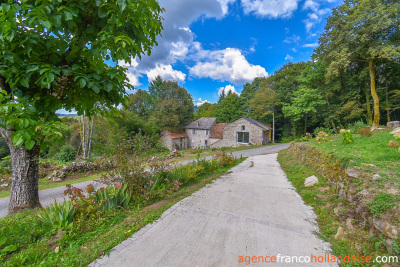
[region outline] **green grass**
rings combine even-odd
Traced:
[[[159,219],[162,213],[177,202],[193,193],[199,189],[210,183],[231,168],[244,161],[245,157],[236,161],[236,163],[230,166],[216,170],[213,174],[208,173],[201,176],[196,179],[197,183],[182,187],[179,191],[174,193],[166,198],[151,205],[146,207],[142,207],[137,204],[131,204],[126,210],[116,209],[106,212],[99,218],[95,218],[84,222],[88,229],[82,230],[77,229],[57,236],[56,231],[47,225],[37,216],[35,210],[28,211],[12,216],[7,217],[0,220],[0,236],[6,236],[8,239],[6,245],[15,244],[18,248],[17,252],[7,256],[0,256],[0,266],[85,266],[100,256],[108,253],[112,248],[147,224]]]
[[[43,190],[53,188],[64,186],[68,184],[74,184],[87,181],[93,180],[98,178],[101,176],[98,174],[95,174],[91,175],[85,176],[75,179],[66,180],[59,182],[55,182],[48,180],[44,178],[39,179],[39,190]],[[10,191],[6,190],[0,192],[0,198],[4,197],[8,197],[10,195]]]
[[[332,254],[338,256],[356,255],[361,253],[350,246],[352,241],[353,240],[335,240],[334,237],[341,222],[341,218],[335,215],[333,209],[338,203],[344,201],[338,199],[336,196],[335,191],[324,177],[319,177],[319,183],[312,187],[305,187],[304,184],[306,178],[312,175],[316,175],[315,171],[299,161],[291,154],[287,150],[283,150],[278,155],[278,160],[286,174],[288,178],[301,196],[305,203],[312,206],[317,216],[317,221],[320,231],[317,235],[322,239],[331,244]],[[360,263],[359,265],[344,264],[341,266],[365,266]],[[370,248],[367,248],[368,254],[372,253]]]
[[[334,154],[344,161],[348,162],[349,166],[364,167],[369,164],[373,164],[384,171],[393,172],[400,177],[400,168],[398,168],[398,163],[400,160],[400,152],[396,149],[387,147],[390,140],[394,140],[393,135],[385,131],[375,133],[370,137],[363,137],[358,134],[354,134],[354,142],[350,144],[343,144],[340,135],[336,135],[332,137],[332,141],[318,143],[316,140],[310,141],[310,144],[329,154]]]

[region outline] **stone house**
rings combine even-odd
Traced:
[[[166,131],[165,131],[161,133],[161,142],[162,146],[172,151],[188,148],[188,143],[189,143],[187,134],[181,133],[173,133]]]
[[[231,123],[222,126],[223,130],[222,136],[220,128],[217,135],[212,135],[213,139],[212,139],[210,147],[216,147],[214,148],[224,147],[228,147],[242,145],[264,145],[268,144],[271,137],[271,127],[268,126],[253,119],[247,118],[241,118]]]
[[[205,148],[209,147],[210,143],[210,135],[212,130],[216,124],[216,118],[214,117],[203,117],[185,126],[185,130],[186,134],[188,137],[189,142],[188,146],[194,148]]]
[[[241,118],[231,123],[216,123],[216,117],[203,117],[185,126],[185,134],[171,133],[167,132],[161,136],[162,145],[172,151],[177,149],[181,149],[189,147],[196,148],[204,148],[211,147],[213,148],[228,147],[243,145],[264,145],[268,144],[271,137],[271,127],[264,124],[253,119],[247,118]]]

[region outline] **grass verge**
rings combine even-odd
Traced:
[[[317,175],[316,171],[308,167],[295,158],[288,150],[282,150],[278,155],[278,160],[287,176],[303,199],[305,203],[312,207],[317,216],[317,220],[320,230],[319,237],[325,241],[330,243],[334,255],[344,257],[348,255],[356,255],[371,256],[373,260],[377,256],[391,256],[382,245],[385,241],[382,237],[375,240],[369,239],[369,229],[363,226],[361,222],[353,221],[353,231],[351,235],[345,235],[341,238],[335,239],[334,237],[338,230],[339,226],[343,225],[345,219],[337,214],[351,211],[351,204],[346,200],[338,198],[334,189],[325,177],[319,177],[319,183],[312,187],[305,187],[304,184],[306,178],[312,175]],[[382,266],[381,264],[353,263],[342,263],[341,266]],[[338,210],[337,207],[341,207],[342,210]]]
[[[36,215],[36,211],[28,211],[0,220],[0,236],[6,236],[12,244],[18,247],[17,252],[9,255],[3,254],[0,255],[0,266],[85,266],[97,258],[107,253],[116,245],[133,234],[147,224],[152,222],[160,217],[162,213],[177,202],[210,183],[231,168],[244,161],[244,158],[238,160],[233,165],[217,170],[211,174],[205,174],[198,179],[196,183],[192,183],[162,200],[145,207],[131,205],[128,210],[115,209],[103,214],[101,218],[95,218],[86,222],[88,224],[84,231],[72,231],[66,232],[54,230],[45,225]]]

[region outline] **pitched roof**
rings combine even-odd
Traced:
[[[223,137],[223,128],[227,125],[229,124],[227,123],[217,123],[214,127],[209,137],[209,138],[213,138],[222,139]]]
[[[185,134],[181,133],[174,133],[168,132],[164,134],[167,136],[168,136],[173,139],[183,138],[187,138],[189,137]]]
[[[185,126],[186,129],[201,129],[210,130],[216,122],[216,118],[214,117],[203,117]]]
[[[259,127],[264,129],[265,130],[269,130],[273,129],[271,127],[264,124],[256,120],[249,118],[241,118],[244,119],[253,124]]]

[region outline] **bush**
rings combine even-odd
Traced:
[[[326,132],[322,131],[318,132],[318,133],[316,137],[316,140],[319,142],[326,142],[331,140],[329,136]]]
[[[353,123],[354,124],[348,126],[348,128],[352,130],[352,132],[357,133],[362,128],[367,128],[369,125],[365,123],[363,122],[365,121],[359,120],[361,121],[357,121]]]
[[[349,144],[354,142],[354,137],[353,139],[352,131],[350,130],[342,129],[341,131],[340,129],[341,139],[342,137],[342,142],[345,144]]]
[[[63,162],[69,162],[74,160],[76,156],[76,151],[74,147],[70,145],[64,145],[60,150],[60,152],[55,155],[55,158]]]
[[[314,133],[315,136],[317,136],[319,132],[323,132],[329,135],[333,134],[334,132],[334,130],[326,127],[318,127],[316,128],[315,128],[313,133]]]
[[[370,128],[362,128],[361,129],[360,128],[358,132],[361,136],[365,137],[369,137],[372,136],[372,132]]]
[[[390,140],[388,144],[388,147],[391,148],[398,148],[399,146],[398,142]]]
[[[40,218],[44,221],[44,223],[52,225],[53,228],[57,230],[62,229],[64,230],[69,229],[72,224],[74,217],[76,213],[77,204],[71,201],[65,201],[64,203],[60,204],[56,201],[50,205],[50,206],[39,211],[38,216]]]
[[[400,141],[400,131],[395,133],[394,132],[394,136],[395,140]]]
[[[130,193],[127,188],[127,186],[122,187],[121,183],[114,186],[109,186],[105,188],[100,188],[95,194],[97,203],[99,203],[102,209],[107,210],[113,209],[119,207],[127,207],[130,201],[131,197]]]

